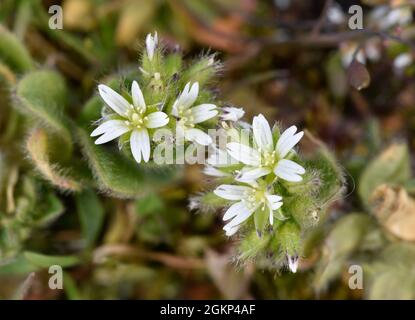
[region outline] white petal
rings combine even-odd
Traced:
[[[287,257],[289,268],[292,271],[290,272],[296,273],[298,266],[299,259],[298,255],[296,255],[292,256],[287,254]]]
[[[257,180],[257,179],[270,173],[272,171],[268,168],[254,168],[256,169],[249,170],[241,173],[237,180],[243,182],[247,182]]]
[[[273,145],[273,139],[271,129],[268,122],[262,114],[261,114],[253,118],[253,125],[252,125],[255,142],[260,149],[268,151],[272,151]]]
[[[195,82],[191,87],[191,88],[187,95],[186,96],[184,102],[183,100],[183,104],[185,107],[189,107],[193,105],[196,100],[198,96],[199,89],[199,85],[198,82]]]
[[[154,36],[154,37],[150,34],[147,35],[146,40],[146,48],[149,59],[151,61],[153,57],[154,53],[158,40],[157,31]]]
[[[158,111],[159,112],[154,112],[147,115],[146,127],[149,128],[157,128],[165,126],[169,121],[169,119],[166,113]]]
[[[228,185],[224,184],[219,186],[214,190],[215,194],[220,197],[229,200],[241,200],[245,198],[248,192],[252,189],[246,186],[232,185]]]
[[[227,150],[230,156],[236,160],[248,165],[255,166],[259,166],[261,158],[259,153],[255,150],[246,145],[238,143],[232,142],[227,144]]]
[[[137,107],[138,107],[145,111],[146,110],[146,106],[142,91],[141,90],[137,82],[135,81],[133,81],[131,91],[134,106]]]
[[[96,145],[101,144],[103,144],[112,140],[113,140],[126,133],[131,130],[126,126],[118,127],[117,126],[114,130],[108,131],[99,137],[95,142]]]
[[[257,207],[248,208],[247,206],[243,207],[240,207],[240,211],[233,220],[232,220],[228,223],[229,227],[234,227],[239,225],[249,218],[252,214],[257,208]]]
[[[225,121],[231,121],[235,122],[242,118],[244,116],[245,112],[242,108],[228,107],[224,107],[220,110],[222,110],[221,119]]]
[[[291,126],[291,127],[284,131],[281,135],[278,141],[276,146],[276,150],[280,157],[285,157],[292,148],[300,141],[304,134],[302,131],[296,134],[295,133],[297,130],[296,126]]]
[[[239,230],[239,226],[235,226],[225,225],[223,229],[225,232],[226,236],[230,236],[229,237],[233,235]]]
[[[239,202],[238,202],[229,207],[223,217],[223,221],[226,221],[233,218],[237,215],[244,211],[248,210],[245,203],[241,201]]]
[[[98,87],[99,92],[102,98],[109,107],[117,113],[122,116],[126,116],[128,112],[130,109],[130,105],[127,100],[115,91],[106,85],[100,84]]]
[[[268,195],[267,193],[266,197],[268,201],[269,205],[272,210],[276,210],[280,208],[282,205],[283,204],[281,200],[282,200],[282,197],[277,195]]]
[[[109,120],[107,121],[106,121],[101,124],[94,130],[92,132],[90,135],[92,137],[100,135],[105,133],[109,131],[113,131],[119,128],[127,127],[126,126],[123,120]]]
[[[131,135],[130,140],[130,146],[134,159],[139,163],[140,163],[142,158],[145,162],[148,162],[150,157],[150,141],[148,133],[146,129],[142,129],[140,130],[134,130]]]
[[[269,219],[270,225],[273,225],[274,216],[273,211],[279,209],[283,204],[281,201],[282,199],[283,198],[277,195],[271,195],[267,194],[264,196],[266,196],[268,204],[269,210]]]
[[[274,173],[279,177],[288,181],[293,182],[298,182],[302,180],[302,179],[301,175],[305,173],[305,169],[301,166],[291,160],[283,159],[279,161],[274,169]]]
[[[203,122],[214,117],[219,113],[216,109],[216,105],[212,104],[201,104],[190,109],[194,118],[193,123],[195,124]]]
[[[191,129],[186,129],[185,132],[185,137],[188,141],[192,141],[197,143],[201,145],[205,145],[206,146],[212,143],[212,138],[206,133],[199,129],[193,128]]]
[[[183,105],[186,100],[188,95],[189,95],[190,87],[190,82],[188,82],[185,86],[179,97],[176,101],[175,104],[177,103],[177,105]]]
[[[223,177],[230,176],[230,174],[219,170],[216,168],[212,166],[206,166],[203,171],[205,175],[213,176],[218,177]]]

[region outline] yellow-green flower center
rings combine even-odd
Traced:
[[[195,126],[194,121],[194,117],[191,110],[183,106],[179,106],[177,109],[178,111],[178,115],[180,119],[181,120],[179,120],[182,126],[187,127],[193,128]]]
[[[148,120],[148,119],[145,115],[145,110],[142,108],[134,108],[132,105],[130,110],[127,116],[128,120],[124,121],[126,122],[124,123],[132,129],[141,129],[145,127]]]
[[[253,209],[257,207],[260,205],[262,210],[265,210],[266,202],[266,194],[265,190],[253,188],[246,192],[246,196],[244,200],[246,202],[247,206],[249,209]]]
[[[270,151],[262,151],[262,153],[260,149],[261,155],[261,167],[267,167],[272,169],[276,164],[278,160],[278,156],[276,152],[277,151],[268,152]]]

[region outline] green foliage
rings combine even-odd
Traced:
[[[72,149],[72,139],[70,126],[68,121],[64,114],[67,97],[67,89],[64,80],[60,74],[54,71],[42,70],[28,73],[19,81],[16,92],[16,97],[18,105],[23,114],[30,115],[54,136],[57,135],[60,144],[64,143],[59,150],[60,156],[65,155],[69,156]]]
[[[8,31],[5,27],[0,25],[0,60],[7,65],[13,70],[19,73],[26,72],[34,68],[34,62],[31,57],[24,45],[19,41],[14,34]]]
[[[394,144],[390,146],[377,157],[371,161],[369,165],[365,169],[361,177],[358,191],[362,201],[366,203],[377,186],[386,183],[392,185],[402,185],[409,181],[411,177],[410,162],[408,148],[406,144]]]
[[[89,136],[83,129],[78,129],[78,135],[79,141],[84,155],[88,161],[91,169],[98,183],[98,188],[103,192],[110,193],[123,198],[130,198],[143,195],[150,192],[153,192],[166,185],[177,177],[177,172],[173,169],[148,165],[144,165],[139,166],[132,160],[117,152],[107,149],[106,147],[94,145]]]
[[[93,190],[88,189],[76,195],[76,204],[79,218],[84,239],[85,239],[88,246],[93,246],[98,237],[103,225],[104,220],[105,216],[105,212],[99,198]]]

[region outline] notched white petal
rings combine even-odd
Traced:
[[[99,125],[98,127],[91,132],[90,136],[93,137],[103,134],[107,132],[115,130],[119,128],[123,128],[126,127],[124,121],[120,120],[108,120]]]
[[[169,122],[169,118],[167,114],[163,112],[157,111],[159,112],[154,112],[147,115],[147,119],[146,126],[148,128],[157,128],[165,126]]]
[[[268,122],[262,114],[258,114],[260,115],[254,117],[252,126],[253,130],[254,138],[257,145],[260,149],[268,151],[272,151],[273,145],[273,139],[271,129]]]
[[[301,175],[305,173],[305,169],[301,166],[291,160],[283,159],[279,161],[274,170],[274,173],[279,177],[288,181],[293,182],[297,182],[302,181],[302,179]]]
[[[109,131],[108,131],[99,137],[95,142],[96,145],[103,144],[113,140],[126,133],[130,130],[129,129],[128,127],[117,127],[116,129]]]
[[[137,82],[135,81],[133,81],[131,91],[133,102],[133,103],[135,107],[138,107],[145,111],[146,107],[145,100],[142,92]]]
[[[276,150],[280,157],[283,158],[287,155],[292,148],[300,141],[304,134],[302,131],[295,134],[297,130],[296,126],[291,126],[291,127],[284,131],[280,137],[278,141],[276,146]]]
[[[148,163],[150,156],[150,141],[148,133],[146,129],[142,129],[140,130],[134,130],[131,135],[130,140],[130,146],[134,159],[139,163],[143,160]]]
[[[199,129],[194,128],[192,129],[186,129],[184,135],[185,133],[185,136],[186,140],[195,142],[201,145],[202,145],[206,146],[211,144],[213,142],[211,137],[206,133]]]
[[[194,119],[193,122],[195,124],[203,122],[210,119],[214,117],[218,114],[218,110],[216,110],[216,105],[212,104],[202,104],[191,108],[192,115]]]
[[[246,186],[232,185],[227,185],[223,184],[223,185],[218,186],[214,191],[215,194],[220,197],[229,200],[241,200],[245,198],[248,191],[249,193],[250,189],[250,188]]]
[[[106,104],[113,110],[117,113],[122,116],[126,116],[130,108],[130,105],[127,100],[115,91],[106,85],[101,84],[98,86],[98,90],[100,95]]]
[[[227,144],[227,150],[230,156],[236,160],[241,162],[247,165],[253,166],[255,167],[260,165],[261,157],[259,153],[254,149],[246,145],[238,143],[232,142]]]

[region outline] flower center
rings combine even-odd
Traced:
[[[265,210],[266,202],[265,191],[260,189],[253,189],[253,188],[246,192],[246,196],[244,200],[247,204],[248,209],[253,209],[259,206],[261,206],[261,210]]]
[[[178,110],[178,115],[180,119],[181,126],[193,128],[195,126],[194,123],[194,118],[190,109],[188,109],[183,106],[179,106],[177,110]]]
[[[133,129],[141,129],[145,127],[145,124],[147,120],[147,117],[143,116],[145,111],[141,108],[134,108],[131,104],[131,109],[129,112],[128,116],[128,120],[125,121],[125,124]]]
[[[264,167],[269,167],[273,168],[277,162],[277,155],[276,151],[268,152],[270,151],[262,151],[261,154],[261,166]]]

